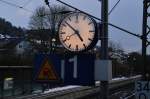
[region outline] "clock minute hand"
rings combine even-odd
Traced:
[[[76,31],[70,24],[65,21],[66,25],[67,24],[75,33]]]
[[[75,35],[76,33],[77,35],[82,42],[83,42],[83,39],[79,33],[79,31],[76,31]]]

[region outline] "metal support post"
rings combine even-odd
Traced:
[[[25,85],[24,87],[25,83],[24,72],[24,68],[21,69],[22,73],[22,79],[23,80],[19,81],[22,85],[22,93],[24,96],[25,92]]]
[[[143,20],[142,35],[142,50],[143,64],[144,65],[143,72],[143,78],[144,80],[148,80],[148,75],[149,77],[147,66],[147,58],[146,54],[147,50],[147,36],[149,33],[150,32],[146,30],[150,28],[149,27],[147,23],[149,15],[148,16],[148,11],[150,0],[144,0],[143,3]]]
[[[100,53],[101,53],[101,59],[104,60],[108,60],[108,0],[102,0],[101,3],[102,4],[101,7],[102,5],[101,12],[102,26],[102,32],[101,45],[102,49]],[[101,90],[100,88],[101,92],[101,96],[102,95],[101,99],[108,99],[108,95],[109,91],[108,86],[108,81],[101,81]]]
[[[146,34],[145,36],[146,32],[147,28],[146,30],[147,26],[146,27],[147,23],[147,0],[144,0],[143,3],[143,28],[142,32],[143,30],[142,37],[142,51],[143,63],[144,67],[143,72],[143,76],[145,80],[146,78]]]

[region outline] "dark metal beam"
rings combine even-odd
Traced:
[[[150,28],[149,27],[148,22],[149,12],[148,14],[148,9],[150,6],[149,7],[150,0],[143,0],[143,20],[142,35],[142,50],[143,64],[144,65],[143,68],[144,66],[143,71],[143,78],[144,80],[148,80],[149,77],[148,77],[150,74],[148,73],[147,64],[147,46],[149,45],[149,41],[148,41],[147,37],[149,33]]]
[[[108,60],[108,0],[103,0],[101,1],[102,5],[101,8],[102,6],[101,11],[102,25],[102,33],[101,46],[102,50],[100,51],[101,55],[101,59],[104,60]],[[101,89],[101,96],[102,94],[101,98],[104,99],[108,99],[109,93],[109,89],[108,88],[109,82],[107,81],[101,81],[101,86],[100,91]]]

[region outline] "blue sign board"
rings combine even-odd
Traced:
[[[95,83],[94,80],[94,64],[95,56],[91,54],[79,54],[81,55],[77,55],[70,57],[66,57],[65,60],[66,64],[65,62],[64,81],[64,83],[67,85],[73,84],[80,85],[93,85]]]
[[[41,65],[46,56],[47,57],[49,61],[53,64],[54,70],[58,76],[58,78],[62,79],[64,85],[94,85],[95,81],[94,80],[94,67],[95,55],[91,54],[87,54],[73,55],[64,55],[50,54],[49,55],[43,54],[38,54],[35,59],[35,78],[37,78],[41,69]]]

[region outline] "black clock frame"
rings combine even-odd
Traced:
[[[94,48],[94,47],[98,41],[98,33],[97,24],[95,20],[91,17],[90,16],[85,14],[86,13],[78,12],[69,12],[71,13],[67,13],[67,15],[62,19],[61,20],[58,25],[58,33],[57,31],[58,34],[60,43],[62,44],[65,49],[67,49],[67,50],[70,54],[70,51],[72,53],[79,54],[83,52],[85,52],[93,48]],[[71,14],[75,14],[76,13],[81,13],[87,15],[85,16],[89,16],[87,17],[91,19],[90,20],[94,23],[95,30],[94,37],[92,41],[88,47],[83,50],[77,51],[72,51],[68,49],[63,45],[60,39],[60,35],[59,37],[60,33],[59,35],[60,26],[64,19],[65,19],[69,16],[71,16]]]

